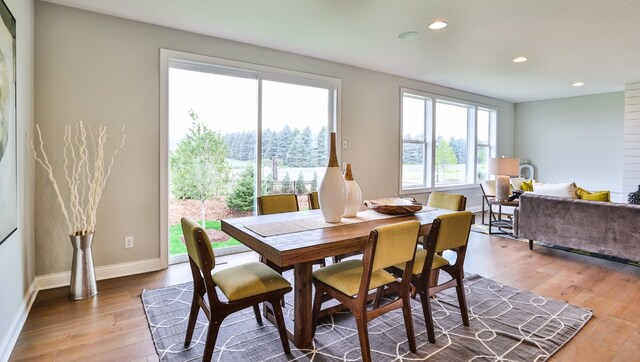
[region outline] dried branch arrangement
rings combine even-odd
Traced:
[[[90,234],[95,230],[97,208],[116,156],[120,149],[124,146],[125,136],[123,124],[120,143],[109,156],[105,158],[105,147],[107,143],[107,127],[101,124],[97,131],[90,133],[91,147],[87,143],[87,132],[81,120],[73,127],[69,124],[65,125],[64,148],[64,171],[68,189],[68,198],[67,202],[62,196],[59,185],[54,175],[53,168],[44,149],[44,144],[39,126],[36,124],[41,156],[37,152],[31,139],[29,141],[36,161],[41,164],[46,171],[56,193],[58,200],[67,223],[69,234],[77,236]],[[109,159],[108,164],[104,159]]]

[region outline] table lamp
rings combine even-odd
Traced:
[[[501,158],[490,158],[489,163],[489,173],[496,176],[496,199],[499,201],[507,201],[510,195],[510,176],[519,176],[519,158],[507,158],[503,157]]]

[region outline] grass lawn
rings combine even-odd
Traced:
[[[184,243],[181,239],[182,235],[182,229],[180,224],[176,224],[171,226],[169,232],[169,242],[170,254],[171,256],[183,254],[187,253],[186,245]],[[225,247],[243,245],[235,239],[230,237],[228,240],[221,242],[211,242],[213,248],[223,248]],[[211,229],[220,230],[221,228],[220,221],[216,220],[206,220],[206,229]]]

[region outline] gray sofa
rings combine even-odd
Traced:
[[[520,238],[529,239],[529,246],[532,250],[533,240],[551,243],[560,246],[636,261],[640,261],[640,205],[592,201],[530,194],[525,193],[520,198],[520,203],[514,214],[514,235]]]

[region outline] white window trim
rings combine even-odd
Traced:
[[[342,79],[263,65],[161,48],[160,55],[160,136],[159,144],[160,150],[160,210],[159,214],[160,222],[160,252],[161,268],[167,268],[169,264],[169,236],[168,213],[169,202],[168,151],[169,137],[168,128],[169,124],[168,113],[169,70],[172,63],[183,64],[185,69],[191,69],[206,72],[216,69],[216,73],[275,81],[326,88],[328,84],[333,93],[329,101],[329,113],[332,118],[328,128],[328,132],[336,132],[338,141],[341,139],[341,95]],[[259,107],[257,135],[258,151],[261,144],[262,128],[261,130],[262,118]],[[249,248],[239,246],[230,248],[227,252],[223,252],[219,255],[247,250]],[[171,262],[182,262],[188,259],[184,256],[171,257]],[[257,165],[261,165],[261,152],[257,152]],[[261,172],[256,172],[258,186],[261,181]],[[337,157],[341,159],[341,147],[337,148]],[[262,189],[257,186],[257,193]],[[258,82],[259,87],[262,82]]]
[[[495,157],[496,151],[498,147],[498,141],[497,132],[499,120],[499,106],[427,92],[415,89],[405,87],[401,87],[399,92],[400,112],[400,141],[399,178],[398,187],[400,195],[404,195],[428,193],[434,191],[446,191],[477,188],[481,181],[477,181],[477,166],[476,161],[477,139],[477,112],[479,108],[494,112],[496,120],[489,120],[489,151],[490,157]],[[436,122],[432,121],[429,128],[429,122],[426,122],[425,128],[429,134],[425,134],[425,149],[426,153],[425,157],[427,168],[424,173],[426,177],[424,187],[408,188],[403,188],[402,182],[403,178],[403,147],[404,143],[403,122],[403,97],[405,93],[431,99],[431,108],[432,120],[436,120],[436,102],[441,101],[458,105],[470,107],[470,113],[472,113],[473,119],[468,119],[468,137],[473,136],[473,147],[468,147],[468,159],[473,159],[472,167],[467,163],[467,182],[458,184],[439,185],[435,186],[435,132]],[[469,157],[472,152],[473,156]]]

